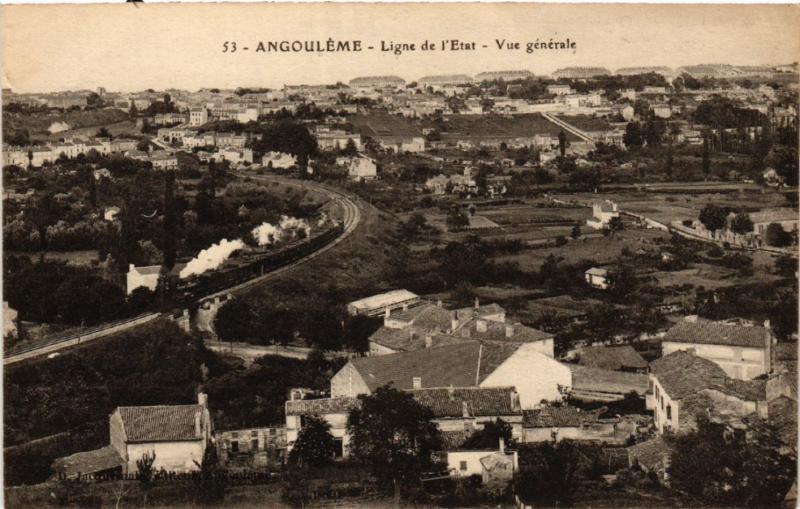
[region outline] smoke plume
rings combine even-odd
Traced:
[[[245,244],[239,239],[231,241],[223,239],[217,244],[213,244],[208,248],[203,250],[182,269],[179,275],[180,278],[186,278],[192,275],[198,275],[210,270],[218,269],[235,251],[245,248]]]

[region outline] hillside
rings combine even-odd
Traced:
[[[118,109],[103,109],[99,110],[82,110],[62,112],[35,113],[29,114],[3,112],[3,120],[4,130],[17,131],[26,128],[31,136],[50,134],[46,131],[53,122],[65,122],[75,129],[90,127],[98,127],[121,122],[128,119],[127,113]]]

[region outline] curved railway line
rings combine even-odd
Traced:
[[[4,352],[3,364],[6,366],[44,355],[49,355],[77,345],[82,345],[150,322],[162,316],[166,317],[172,314],[154,312],[96,326],[73,334],[51,337],[16,345]],[[336,189],[320,184],[302,183],[303,186],[307,185],[326,195],[342,208],[343,233],[313,252],[264,274],[227,288],[198,298],[199,302],[207,299],[236,293],[276,277],[326,252],[347,239],[353,232],[361,220],[361,211],[354,201],[346,194]],[[274,179],[270,177],[249,176],[252,180],[265,181]],[[298,185],[296,181],[280,178],[276,179],[288,185]]]

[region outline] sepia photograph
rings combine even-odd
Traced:
[[[772,4],[299,3],[119,4],[0,5],[2,105],[2,506],[12,509],[393,508],[796,508],[797,504],[798,170],[800,87],[800,6]]]

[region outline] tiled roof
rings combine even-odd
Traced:
[[[470,438],[471,432],[458,430],[460,431],[440,431],[441,445],[443,450],[457,450]]]
[[[188,441],[199,440],[203,438],[196,433],[195,423],[196,415],[200,412],[202,424],[202,416],[205,409],[202,405],[164,405],[162,406],[118,407],[128,442],[177,441]]]
[[[417,298],[417,295],[404,289],[400,289],[387,292],[353,301],[349,305],[359,309],[379,308],[386,305],[390,305],[408,300]],[[269,152],[266,156],[275,157],[294,157],[290,155],[278,152]]]
[[[716,390],[746,401],[766,401],[766,380],[737,380],[729,378],[721,367],[711,361],[684,351],[676,351],[651,363],[651,370],[664,390],[672,399],[678,400],[705,390]]]
[[[581,411],[578,407],[566,406],[564,407],[547,407],[531,410],[525,410],[523,413],[523,427],[529,428],[556,427],[579,427],[585,422],[596,421],[600,412],[598,411]]]
[[[777,427],[782,442],[788,446],[796,448],[798,440],[798,430],[797,426],[798,422],[798,409],[797,402],[785,396],[781,396],[768,403],[768,410],[769,422]]]
[[[286,415],[311,415],[315,414],[320,415],[342,413],[348,413],[352,410],[361,406],[360,399],[353,397],[342,397],[340,398],[328,398],[318,399],[296,400],[286,402]]]
[[[663,468],[665,460],[671,455],[671,449],[661,436],[636,444],[627,448],[628,455],[631,459],[635,458],[641,466],[650,471],[657,470]]]
[[[397,389],[407,390],[412,388],[412,379],[419,376],[422,388],[441,387],[469,387],[480,383],[519,348],[520,343],[464,341],[449,345],[394,354],[352,359],[351,364],[360,374],[371,391],[390,383]]]
[[[745,326],[702,320],[692,322],[684,320],[674,326],[666,332],[663,341],[669,342],[711,344],[746,347],[765,348],[769,341],[769,333],[765,328],[757,326]]]
[[[420,350],[426,348],[426,336],[431,335],[432,347],[442,346],[462,342],[462,338],[443,334],[439,334],[434,330],[429,330],[421,329],[415,326],[399,329],[384,327],[379,328],[369,339],[373,343],[390,348],[398,352]]]
[[[487,416],[499,416],[520,414],[520,410],[516,401],[516,390],[512,387],[466,387],[462,388],[434,388],[413,390],[409,391],[417,401],[431,410],[435,417],[462,417],[465,405],[469,415],[474,417]]]
[[[57,474],[65,475],[68,478],[82,474],[92,474],[124,465],[124,461],[114,447],[109,445],[100,449],[73,454],[69,456],[56,459],[52,465],[52,470]]]
[[[648,363],[642,357],[635,349],[629,345],[607,347],[603,346],[591,347],[587,347],[581,350],[579,364],[590,367],[614,370],[618,370],[626,368],[633,369],[644,369],[648,367]]]
[[[154,265],[152,266],[147,266],[135,267],[132,269],[142,275],[151,275],[160,273],[161,265]]]
[[[553,338],[552,334],[529,327],[517,322],[499,322],[478,318],[472,318],[458,327],[451,335],[486,341],[507,341],[523,343],[539,341]]]
[[[478,365],[481,347],[480,343],[473,341],[451,345],[387,355],[357,358],[350,361],[354,367],[360,374],[371,391],[391,382],[396,389],[412,389],[412,377],[421,377],[422,387],[472,386],[476,385]]]
[[[572,370],[572,389],[576,391],[580,391],[603,392],[623,395],[634,391],[641,395],[646,393],[648,386],[648,379],[647,375],[634,373],[630,373],[582,366],[571,364],[566,365]]]
[[[598,276],[607,276],[608,274],[608,270],[606,269],[593,267],[589,269],[584,273],[586,274]]]
[[[391,313],[390,318],[398,321],[409,322],[418,327],[429,329],[440,328],[443,330],[449,328],[451,323],[451,311],[431,303],[425,303],[421,305],[411,307],[405,310],[395,311]]]

